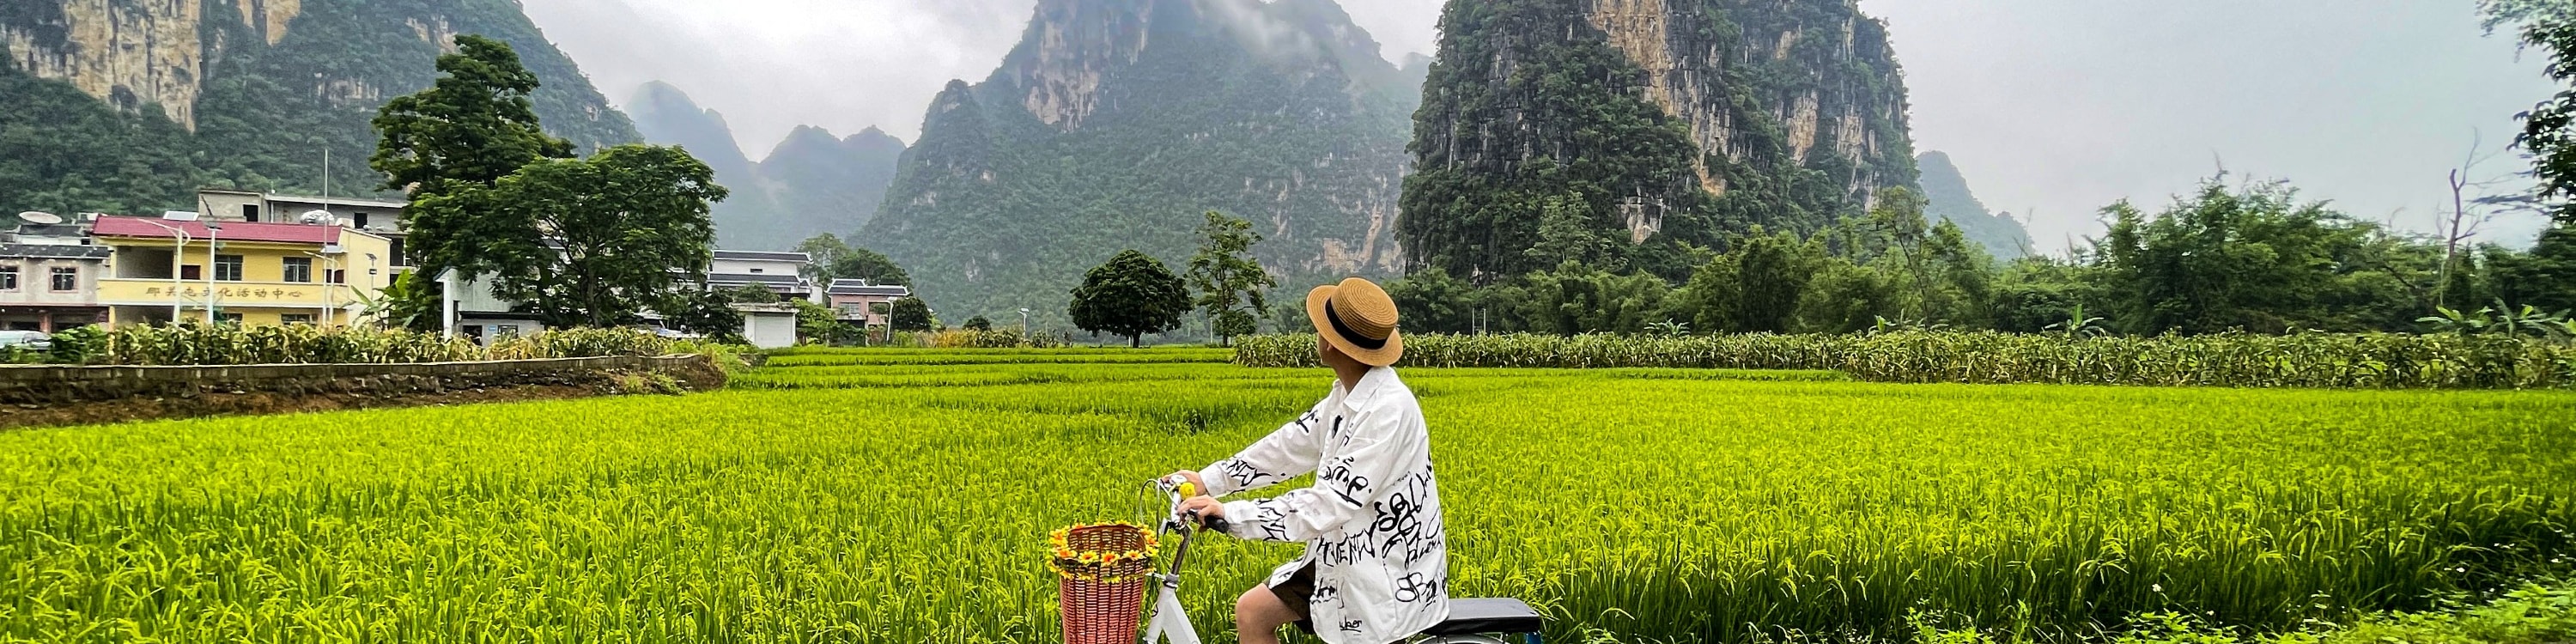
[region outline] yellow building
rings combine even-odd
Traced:
[[[363,298],[375,296],[393,278],[394,258],[388,238],[333,223],[302,224],[101,216],[90,233],[97,243],[112,249],[106,276],[98,281],[98,304],[108,307],[112,325],[167,323],[173,319],[205,320],[211,307],[214,319],[250,325],[303,324],[338,325],[351,323],[363,309]]]

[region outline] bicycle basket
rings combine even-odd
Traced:
[[[1063,633],[1065,644],[1129,644],[1137,638],[1145,587],[1153,568],[1153,560],[1158,544],[1150,530],[1127,522],[1071,526],[1051,533],[1050,568],[1059,574]]]

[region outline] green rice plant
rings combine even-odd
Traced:
[[[744,373],[736,390],[701,394],[159,422],[0,433],[0,641],[589,642],[1054,642],[1056,577],[1044,567],[1045,534],[1064,525],[1152,513],[1139,482],[1226,456],[1307,407],[1330,387],[1326,372],[1210,364],[1090,364],[1069,353],[1057,363],[768,367]],[[2390,611],[2436,608],[2440,598],[2576,568],[2576,432],[2569,431],[2576,393],[2557,391],[2372,391],[1864,383],[1817,375],[1665,369],[1400,369],[1424,405],[1439,466],[1455,595],[1525,597],[1550,615],[1550,640],[1728,643],[1910,639],[1927,630],[2036,641],[2109,640],[2165,614],[2251,638]],[[1299,548],[1219,538],[1194,551],[1188,604],[1218,643],[1234,597]]]

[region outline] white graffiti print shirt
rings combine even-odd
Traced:
[[[1316,474],[1314,485],[1269,499],[1231,501],[1223,506],[1233,537],[1308,544],[1304,556],[1275,570],[1268,583],[1277,585],[1310,563],[1315,567],[1311,614],[1314,632],[1330,644],[1385,644],[1416,633],[1446,619],[1449,611],[1445,540],[1425,421],[1413,395],[1391,368],[1373,368],[1348,392],[1336,381],[1334,392],[1311,410],[1239,453],[1201,471],[1211,493],[1220,496],[1270,486],[1310,472]]]

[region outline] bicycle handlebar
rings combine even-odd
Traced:
[[[1230,522],[1222,517],[1201,517],[1194,514],[1183,516],[1179,509],[1180,504],[1187,499],[1203,496],[1194,484],[1176,475],[1155,480],[1157,487],[1172,497],[1173,516],[1192,522],[1203,528],[1220,532],[1230,532]]]

